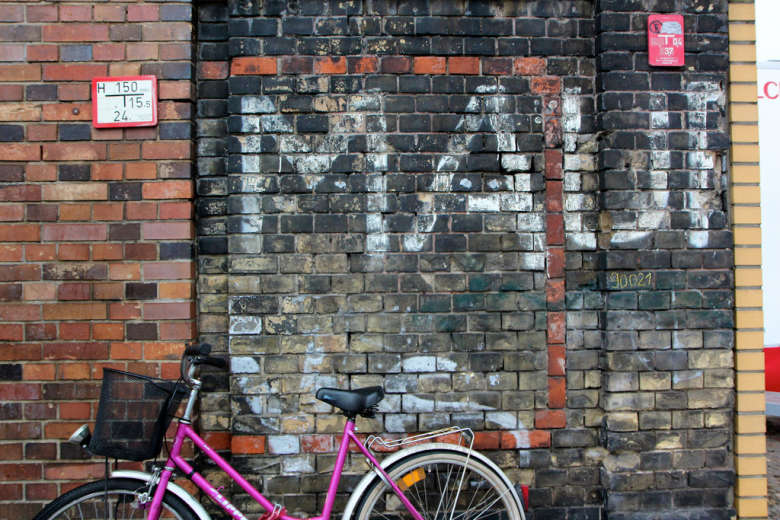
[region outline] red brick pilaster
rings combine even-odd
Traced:
[[[0,3],[0,188],[0,358],[2,362],[0,447],[6,467],[0,494],[0,518],[31,518],[50,500],[80,480],[103,475],[102,463],[84,461],[81,452],[60,445],[79,425],[93,420],[103,366],[108,366],[165,377],[178,377],[178,359],[185,342],[195,337],[192,202],[192,5],[188,2],[51,2],[37,0]],[[90,82],[94,76],[157,75],[159,88],[158,127],[96,130],[91,124]]]
[[[563,208],[563,156],[561,148],[562,138],[560,122],[560,79],[552,77],[540,77],[536,83],[532,83],[532,87],[547,95],[545,99],[545,140],[547,148],[544,153],[546,190],[545,197],[546,238],[547,246],[546,258],[547,298],[548,404],[548,408],[557,410],[547,410],[536,413],[537,427],[562,428],[566,426],[565,412],[559,409],[565,408],[566,400],[566,345],[565,278],[565,254]]]

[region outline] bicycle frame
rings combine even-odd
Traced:
[[[265,497],[245,479],[226,461],[197,434],[188,422],[179,422],[174,442],[167,461],[163,469],[149,509],[148,520],[158,520],[162,505],[162,500],[173,471],[177,468],[190,478],[196,486],[209,496],[228,514],[236,520],[249,520],[232,504],[206,479],[194,470],[192,466],[180,456],[183,441],[188,438],[222,470],[268,512],[281,512],[278,517],[272,516],[272,520],[330,520],[342,472],[348,452],[350,442],[354,443],[368,460],[372,468],[393,491],[415,520],[423,520],[421,514],[417,511],[398,486],[390,478],[370,451],[356,436],[354,421],[347,419],[322,511],[319,516],[304,519],[288,515]]]

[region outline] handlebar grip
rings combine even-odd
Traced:
[[[205,364],[218,368],[225,369],[228,367],[228,363],[226,359],[218,357],[213,357],[209,356],[212,349],[211,345],[207,343],[200,344],[192,345],[185,349],[184,356],[186,358],[188,357],[193,358],[189,361],[194,365],[201,365]]]
[[[203,344],[198,344],[189,346],[185,349],[184,356],[208,356],[210,353],[212,348],[210,344],[206,343],[201,343]]]

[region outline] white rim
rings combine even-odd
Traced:
[[[70,514],[63,517],[63,519],[71,520],[72,519],[88,519],[99,518],[97,513],[86,517],[81,506],[85,502],[96,497],[101,497],[106,493],[104,489],[100,491],[88,494],[71,501],[51,514],[48,518],[56,518],[64,512],[76,507],[78,508],[74,513],[78,512],[77,517]],[[121,495],[136,496],[139,494],[127,489],[112,489],[108,490],[108,495]],[[163,503],[164,510],[172,514],[178,519],[183,520],[184,517],[180,516],[177,512],[168,505]],[[145,516],[145,509],[136,509],[140,516],[124,517],[127,518],[136,518],[143,519]],[[102,498],[96,505],[103,505]],[[115,517],[112,515],[109,520],[115,520]]]

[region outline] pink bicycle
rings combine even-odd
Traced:
[[[83,485],[60,496],[45,507],[34,519],[144,519],[173,518],[181,520],[208,519],[212,518],[198,501],[171,480],[174,470],[184,475],[234,519],[247,520],[246,516],[180,455],[183,441],[189,439],[266,511],[260,520],[304,520],[288,514],[286,508],[268,500],[209,446],[192,428],[190,420],[202,383],[195,378],[199,365],[227,368],[226,360],[209,356],[210,346],[202,345],[187,348],[183,357],[180,383],[176,383],[105,368],[98,413],[93,434],[85,424],[70,438],[94,454],[114,458],[140,461],[157,457],[165,432],[184,395],[189,392],[184,413],[179,418],[175,437],[166,462],[151,473],[124,470],[114,471],[106,479]],[[306,520],[330,520],[350,442],[354,443],[367,460],[370,469],[354,490],[342,515],[343,520],[525,520],[523,503],[515,487],[501,469],[485,456],[472,449],[473,435],[469,429],[455,427],[397,440],[387,440],[373,436],[361,443],[355,432],[355,420],[358,415],[372,417],[384,394],[380,386],[349,391],[329,388],[318,389],[316,397],[340,410],[346,417],[343,434],[322,510],[319,515]],[[397,450],[380,463],[371,451],[380,445],[386,451]],[[437,437],[460,435],[466,444],[435,442]],[[521,493],[527,499],[527,487],[521,486]]]

